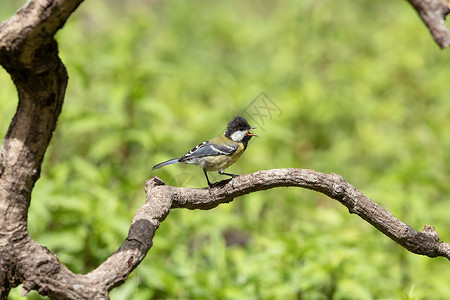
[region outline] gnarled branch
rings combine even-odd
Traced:
[[[66,70],[58,55],[57,43],[54,39],[55,33],[62,27],[69,16],[83,0],[31,0],[13,16],[0,24],[0,64],[8,71],[18,91],[19,101],[16,113],[5,136],[0,149],[0,298],[6,298],[11,288],[22,282],[28,283],[23,287],[31,286],[40,273],[33,273],[36,269],[45,270],[53,273],[62,269],[54,255],[44,255],[49,252],[45,247],[38,245],[29,237],[27,229],[27,216],[33,187],[40,175],[41,166],[45,152],[49,144],[61,110],[68,78]],[[34,255],[45,253],[34,261],[21,259],[29,257],[31,252]]]
[[[27,215],[33,187],[40,174],[40,170],[45,152],[50,142],[63,102],[67,81],[66,69],[59,58],[57,46],[54,35],[83,0],[31,0],[11,18],[0,24],[0,64],[8,71],[18,90],[19,100],[18,108],[0,148],[0,299],[6,299],[11,288],[23,283],[22,296],[33,289],[54,299],[109,299],[108,292],[113,288],[123,283],[132,270],[138,266],[152,246],[153,237],[160,224],[167,216],[172,208],[211,209],[222,203],[226,203],[242,195],[277,187],[295,186],[315,190],[337,200],[405,248],[415,253],[432,257],[439,256],[450,258],[450,245],[440,241],[433,227],[426,226],[423,232],[416,231],[372,201],[338,175],[319,173],[311,170],[285,169],[261,171],[237,177],[233,185],[223,181],[211,189],[193,189],[167,186],[156,177],[146,182],[147,201],[137,212],[133,220],[127,237],[118,250],[96,269],[85,275],[75,274],[62,264],[53,253],[30,238],[27,229]],[[434,15],[444,19],[449,11],[443,8]],[[436,35],[443,45],[448,46],[446,34]],[[438,25],[437,33],[446,31]],[[412,4],[420,5],[419,1],[410,0]],[[428,3],[435,1],[423,0]]]
[[[29,241],[36,248],[26,257],[20,257],[18,267],[23,270],[32,263],[39,276],[29,274],[24,283],[23,294],[34,288],[44,295],[49,295],[56,299],[108,299],[108,292],[113,288],[123,283],[134,268],[138,266],[152,246],[152,240],[160,224],[168,215],[171,209],[177,208],[198,209],[211,209],[221,204],[231,202],[234,198],[250,193],[278,187],[299,187],[317,191],[337,200],[348,208],[350,213],[356,214],[371,224],[383,233],[411,252],[432,257],[443,256],[450,260],[450,244],[440,241],[433,227],[426,225],[423,232],[418,232],[398,219],[379,205],[370,199],[340,176],[335,174],[325,174],[311,170],[297,169],[271,169],[236,177],[233,184],[228,180],[220,182],[209,191],[208,188],[198,189],[167,186],[157,176],[146,182],[146,202],[137,212],[134,217],[127,237],[118,250],[96,269],[85,275],[74,274],[58,261],[54,255],[44,247]]]
[[[291,186],[300,187],[316,191],[324,194],[346,206],[350,212],[358,215],[380,231],[411,252],[432,257],[443,256],[450,260],[450,244],[443,242],[439,242],[439,237],[432,226],[425,225],[423,232],[418,232],[403,222],[351,185],[339,175],[322,173],[311,170],[297,169],[273,169],[240,176],[236,178],[233,185],[229,183],[225,184],[223,182],[216,188],[211,189],[211,193],[206,189],[179,188],[163,185],[162,181],[156,177],[147,182],[147,203],[153,203],[155,198],[160,203],[165,203],[164,207],[180,208],[197,209],[210,209],[222,203],[230,202],[235,198],[245,194],[277,187],[286,187]]]
[[[324,174],[313,170],[297,169],[271,169],[236,177],[233,184],[229,180],[218,183],[211,190],[207,188],[199,189],[168,186],[158,177],[154,177],[146,182],[146,202],[137,212],[133,220],[128,236],[119,249],[104,264],[86,276],[98,278],[104,277],[105,289],[109,289],[121,283],[132,270],[138,265],[152,245],[152,239],[161,222],[166,218],[172,208],[199,209],[205,210],[212,209],[221,204],[231,202],[235,198],[246,194],[278,187],[299,187],[317,191],[337,200],[348,208],[350,213],[356,214],[371,224],[383,233],[411,252],[432,257],[443,256],[450,260],[450,244],[443,242],[439,242],[439,237],[432,226],[426,225],[421,233],[417,231],[398,219],[378,204],[370,199],[339,175],[335,174]]]

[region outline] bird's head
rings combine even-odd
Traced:
[[[250,126],[246,119],[240,116],[235,116],[228,124],[228,126],[225,132],[225,136],[236,142],[246,142],[246,143],[250,140],[252,136],[258,136],[255,134],[250,132],[250,130],[255,129],[257,128],[255,127]]]

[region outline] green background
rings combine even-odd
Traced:
[[[280,109],[261,119],[250,120],[260,137],[252,140],[245,154],[227,171],[242,174],[264,169],[292,167],[340,174],[361,191],[419,232],[425,224],[433,224],[443,241],[450,241],[450,135],[449,50],[440,51],[415,12],[406,1],[368,0],[353,1],[315,0],[291,1],[117,1],[85,1],[57,35],[61,56],[67,67],[70,78],[65,102],[53,140],[45,158],[41,178],[34,189],[29,215],[29,230],[32,237],[55,253],[72,271],[85,273],[94,269],[120,246],[126,236],[134,213],[145,202],[144,181],[157,175],[167,183],[182,186],[203,187],[207,184],[201,170],[193,166],[175,165],[152,172],[151,167],[161,161],[180,156],[200,142],[221,133],[233,115],[244,115],[261,92],[265,92]],[[337,202],[321,194],[297,188],[280,188],[243,196],[209,211],[173,210],[156,233],[153,246],[145,259],[122,286],[111,291],[111,299],[446,299],[450,293],[450,271],[448,259],[417,256],[405,250]],[[0,132],[5,132],[17,105],[17,95],[8,74],[2,70],[0,74]],[[2,0],[0,4],[0,20],[8,19],[24,1]],[[11,299],[19,299],[21,286],[11,292]],[[42,299],[35,291],[26,299]],[[210,173],[217,180],[223,177]]]

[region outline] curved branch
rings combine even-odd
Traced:
[[[44,263],[39,258],[35,261],[25,260],[30,256],[49,252],[45,247],[39,246],[29,237],[27,229],[27,215],[33,187],[39,176],[44,155],[49,144],[61,110],[68,78],[66,70],[58,55],[57,44],[53,35],[62,27],[69,16],[83,0],[30,0],[13,16],[0,24],[0,63],[11,76],[18,91],[19,101],[16,113],[4,138],[0,150],[0,298],[6,298],[11,288],[22,282],[33,287],[33,280],[40,273],[32,273],[37,269],[43,270],[48,266],[56,267],[49,270],[62,269],[57,265]],[[56,257],[43,255],[50,262],[57,261]]]
[[[299,169],[271,169],[236,177],[232,186],[229,180],[216,184],[209,192],[208,188],[198,189],[167,186],[158,177],[154,177],[146,182],[146,202],[137,212],[134,217],[127,237],[118,250],[96,269],[90,273],[85,275],[74,274],[59,262],[53,254],[44,247],[36,244],[36,250],[28,257],[22,259],[21,264],[36,262],[40,263],[38,277],[24,283],[23,295],[32,289],[37,289],[42,295],[50,295],[56,299],[90,299],[97,298],[108,299],[108,292],[113,288],[123,283],[134,268],[138,266],[152,246],[153,237],[160,224],[168,215],[171,209],[177,208],[198,209],[211,209],[223,203],[231,202],[234,198],[250,193],[278,187],[299,187],[317,191],[337,200],[348,208],[350,213],[356,214],[371,224],[383,233],[411,252],[432,257],[443,256],[450,260],[450,245],[444,242],[439,242],[439,237],[432,226],[426,225],[423,232],[418,232],[398,219],[382,207],[367,197],[339,175],[335,174],[325,174],[311,170]]]
[[[439,242],[439,237],[432,226],[425,225],[423,232],[418,232],[398,219],[378,204],[370,199],[339,175],[335,174],[324,174],[313,170],[297,169],[271,169],[236,177],[233,184],[229,181],[222,181],[209,190],[208,188],[198,189],[167,186],[159,177],[154,177],[146,182],[146,202],[137,212],[133,220],[128,236],[119,249],[105,263],[88,275],[96,278],[103,277],[106,283],[105,288],[109,290],[122,283],[131,271],[138,265],[152,245],[152,240],[159,225],[167,216],[171,209],[177,208],[198,209],[211,209],[223,203],[230,203],[234,198],[250,193],[278,187],[301,187],[322,193],[338,201],[349,209],[350,213],[356,214],[375,227],[380,231],[411,252],[432,257],[443,256],[450,260],[450,244],[443,242]]]
[[[57,44],[53,37],[57,30],[62,27],[69,15],[75,10],[82,0],[38,0],[30,1],[13,16],[0,24],[0,64],[8,71],[17,89],[19,97],[19,102],[16,113],[5,136],[0,149],[0,201],[0,211],[5,218],[0,220],[0,230],[11,231],[16,225],[7,225],[11,222],[15,224],[20,223],[22,234],[26,234],[26,218],[32,189],[40,174],[40,170],[44,155],[56,126],[57,119],[61,110],[68,78],[66,70],[58,55]]]
[[[433,38],[442,50],[450,45],[450,32],[445,23],[446,16],[450,13],[449,2],[448,0],[445,4],[442,0],[407,0],[415,9],[424,23],[428,28]]]
[[[450,260],[450,244],[443,242],[439,242],[439,237],[432,226],[426,225],[423,232],[418,232],[403,222],[351,185],[338,174],[325,174],[311,170],[299,169],[273,169],[240,176],[235,179],[234,184],[221,182],[217,187],[211,189],[211,194],[205,189],[178,188],[164,185],[157,176],[149,181],[147,191],[147,201],[152,201],[153,197],[163,198],[170,203],[172,208],[204,209],[210,209],[222,203],[230,202],[236,197],[258,191],[278,187],[287,187],[292,186],[305,188],[322,193],[338,201],[349,209],[350,213],[356,214],[375,227],[380,231],[411,252],[431,257],[442,256]]]

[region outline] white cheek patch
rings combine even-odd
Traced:
[[[247,131],[237,131],[235,132],[230,136],[233,141],[237,142],[242,141],[242,140],[245,136],[247,133]]]

